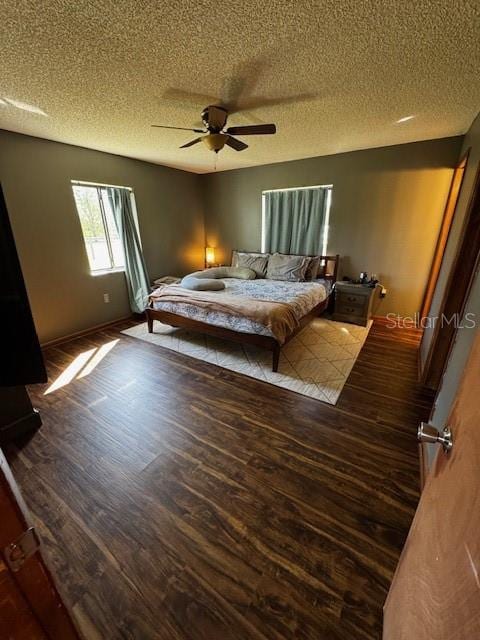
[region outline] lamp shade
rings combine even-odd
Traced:
[[[215,263],[215,249],[212,247],[206,247],[205,252],[205,261],[207,265],[210,265]]]
[[[209,149],[218,153],[224,146],[229,137],[228,135],[220,133],[211,133],[201,138],[204,143]]]

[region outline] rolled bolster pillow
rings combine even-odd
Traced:
[[[194,277],[193,274],[184,277],[181,282],[181,286],[188,289],[192,290],[201,291],[210,291],[221,290],[225,289],[225,283],[219,279],[215,279]]]
[[[256,277],[255,271],[251,269],[243,267],[230,267],[215,267],[189,274],[182,279],[181,286],[191,290],[221,290],[225,288],[225,285],[221,278],[253,279]]]

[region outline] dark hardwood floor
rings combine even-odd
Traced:
[[[7,449],[9,461],[42,537],[48,561],[86,639],[244,640],[277,639],[379,639],[381,631],[382,606],[418,500],[419,473],[415,433],[419,421],[428,417],[433,395],[416,385],[416,335],[374,325],[336,407],[234,373],[120,334],[129,323],[119,325],[45,350],[45,358],[52,381],[77,357],[87,351],[118,340],[93,371],[44,396],[47,385],[33,386],[31,394],[45,424],[31,439]]]

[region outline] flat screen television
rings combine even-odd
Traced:
[[[0,387],[16,386],[43,382],[47,382],[47,375],[32,315],[25,285],[1,184],[0,185],[0,337]]]

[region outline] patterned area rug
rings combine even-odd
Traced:
[[[129,328],[122,333],[190,356],[225,368],[320,400],[330,404],[335,404],[369,332],[372,323],[365,327],[337,322],[322,318],[317,318],[308,325],[281,350],[278,373],[271,372],[272,353],[249,345],[242,345],[168,326],[154,321],[154,334],[149,334],[146,323]]]

